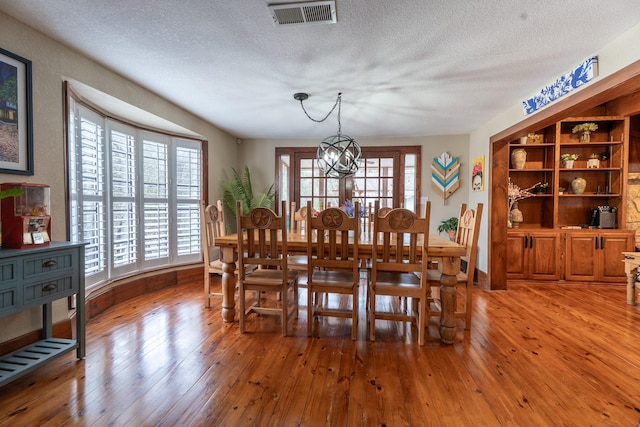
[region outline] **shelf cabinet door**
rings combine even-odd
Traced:
[[[509,231],[507,239],[507,279],[560,280],[562,273],[562,247],[560,237],[556,231]]]
[[[600,275],[599,280],[615,282],[621,282],[626,280],[625,268],[624,267],[622,252],[627,251],[633,251],[635,244],[634,233],[612,233],[604,231],[600,233],[600,242],[599,246],[602,256]]]
[[[595,281],[597,278],[597,259],[599,254],[596,250],[595,243],[598,232],[581,232],[579,233],[567,233],[566,242],[566,279],[580,281]]]
[[[531,279],[544,280],[560,280],[562,271],[562,248],[560,236],[556,231],[545,233],[541,232],[531,233],[530,237],[529,252],[529,276]]]
[[[528,240],[529,236],[527,232],[509,231],[507,238],[507,261],[506,270],[508,279],[524,279],[528,277],[527,268],[528,263],[526,258],[529,252],[528,249]]]

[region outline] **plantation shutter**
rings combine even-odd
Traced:
[[[169,254],[169,171],[168,146],[166,141],[159,142],[150,140],[150,136],[146,136],[143,145],[143,181],[144,205],[143,209],[144,257],[146,261],[156,260],[156,263],[168,263]]]

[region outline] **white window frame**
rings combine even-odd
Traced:
[[[148,130],[110,118],[69,97],[68,156],[70,230],[71,240],[84,241],[84,202],[94,202],[102,205],[102,212],[96,217],[105,219],[103,237],[85,255],[95,257],[97,248],[103,251],[104,268],[86,272],[87,289],[130,275],[155,269],[193,263],[202,261],[199,210],[200,202],[204,190],[203,179],[204,152],[201,141]],[[78,131],[82,117],[98,125],[99,132],[97,149],[104,149],[104,161],[102,165],[102,178],[105,191],[97,195],[86,194],[83,190],[82,160],[80,150],[82,146],[82,132]],[[132,136],[134,143],[134,158],[131,169],[134,193],[131,197],[114,197],[113,189],[111,138],[112,130]],[[130,263],[115,267],[112,253],[114,232],[113,204],[119,201],[133,202],[135,206],[135,224],[131,223],[131,230],[135,229],[135,256]],[[167,193],[159,197],[145,197],[143,176],[144,170],[143,141],[166,145],[167,151],[167,171],[166,175]],[[145,259],[145,203],[168,203],[168,219],[163,218],[157,222],[163,229],[168,223],[168,230],[164,229],[169,244],[168,251],[163,251],[162,256],[155,256],[151,259]],[[179,150],[189,153],[190,163],[181,169],[176,154]],[[180,182],[184,184],[180,195],[177,187]],[[87,262],[87,267],[95,265]],[[178,210],[184,214],[181,218]]]

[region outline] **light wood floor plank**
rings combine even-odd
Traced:
[[[420,425],[448,426],[637,425],[640,419],[640,306],[627,306],[624,286],[611,285],[522,282],[504,291],[475,290],[472,330],[465,332],[459,322],[455,344],[446,347],[438,341],[438,318],[430,318],[428,343],[423,347],[416,345],[416,328],[406,323],[378,321],[375,344],[367,340],[364,286],[359,300],[361,311],[357,342],[350,339],[350,319],[319,319],[315,338],[306,338],[306,290],[300,292],[300,318],[295,321],[291,337],[282,337],[277,317],[252,317],[248,323],[249,334],[239,335],[238,324],[224,324],[220,317],[220,301],[213,301],[211,310],[203,307],[200,284],[168,288],[113,307],[88,323],[87,359],[77,362],[70,353],[0,389],[0,426],[36,425],[191,426],[243,425],[254,426],[325,425],[329,426]],[[349,303],[330,301],[345,306]]]

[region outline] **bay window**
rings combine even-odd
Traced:
[[[201,261],[199,204],[202,194],[202,176],[203,154],[201,141],[151,131],[110,118],[70,98],[69,102],[68,151],[70,232],[72,240],[87,242],[85,253],[86,282],[88,287],[149,269]]]

